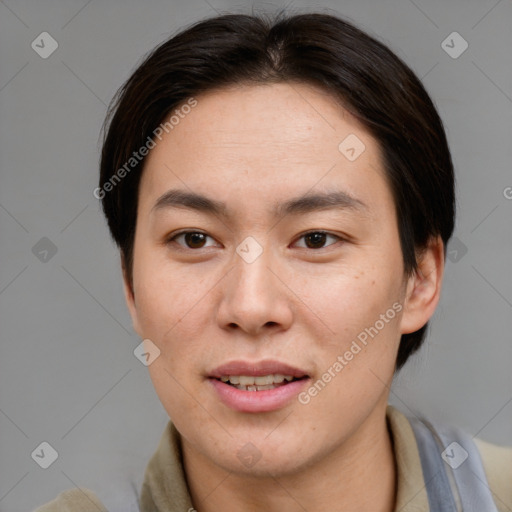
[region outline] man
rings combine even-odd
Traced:
[[[420,346],[440,297],[446,245],[453,231],[455,213],[453,168],[442,123],[426,91],[408,67],[385,46],[337,17],[317,13],[271,19],[227,14],[201,22],[163,43],[148,56],[119,92],[111,112],[102,155],[100,183],[95,194],[101,201],[113,237],[120,249],[126,300],[135,327],[151,360],[148,368],[157,393],[171,420],[146,471],[140,502],[141,511],[276,511],[363,510],[371,512],[469,510],[511,510],[512,496],[503,474],[511,469],[511,450],[455,437],[404,416],[386,404],[393,375]],[[94,493],[71,491],[40,510],[105,510]],[[456,443],[447,454],[461,464],[442,464],[447,439]]]

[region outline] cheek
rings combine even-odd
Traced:
[[[399,321],[402,308],[398,294],[390,293],[389,288],[375,284],[371,280],[360,287],[342,289],[338,286],[326,290],[323,302],[328,305],[324,310],[324,320],[335,333],[325,337],[317,337],[317,346],[312,348],[317,374],[309,387],[302,396],[302,405],[313,415],[309,416],[313,423],[325,422],[325,432],[332,432],[340,422],[346,423],[349,410],[352,419],[356,423],[364,417],[375,405],[386,391],[394,372],[396,354],[400,338]]]
[[[355,335],[362,329],[374,324],[393,304],[400,299],[400,279],[397,269],[385,268],[365,262],[361,262],[356,265],[333,268],[332,266],[324,274],[311,272],[308,279],[296,280],[294,290],[305,306],[308,306],[308,317],[314,312],[323,325],[329,338],[342,339]]]
[[[159,400],[169,416],[181,431],[195,431],[198,422],[205,422],[208,418],[204,410],[201,406],[202,401],[194,388],[186,379],[186,374],[181,375],[161,356],[148,367],[149,372],[154,388]],[[186,365],[186,361],[180,361],[180,365]]]
[[[309,306],[329,329],[322,328],[323,336],[316,336],[317,345],[313,350],[318,376],[321,382],[311,392],[315,402],[314,407],[321,415],[323,410],[330,410],[329,414],[337,418],[343,415],[347,407],[357,409],[377,399],[385,389],[386,384],[393,375],[397,350],[400,338],[399,321],[402,310],[400,268],[385,268],[381,266],[367,264],[361,267],[337,273],[335,278],[325,279],[313,303],[313,293],[309,294]],[[337,404],[336,413],[332,408],[333,403]]]
[[[172,265],[169,260],[162,256],[163,251],[153,251],[149,249],[140,251],[138,263],[134,275],[136,307],[140,324],[145,336],[162,342],[175,335],[176,331],[183,327],[191,317],[197,316],[197,312],[201,309],[201,301],[206,299],[205,294],[212,285],[208,286],[208,280],[196,275],[193,268],[188,270],[178,265]],[[194,324],[190,323],[189,328]]]

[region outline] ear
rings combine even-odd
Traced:
[[[139,324],[137,311],[132,283],[129,282],[127,269],[124,258],[123,254],[121,252],[121,264],[123,281],[123,285],[125,300],[132,320],[132,324],[134,329],[138,335],[142,338],[141,330]]]
[[[432,238],[428,245],[421,253],[418,258],[418,268],[407,280],[406,292],[404,302],[404,311],[401,321],[401,333],[404,334],[415,332],[425,325],[434,313],[440,298],[441,289],[444,270],[444,254],[443,243],[441,237]]]

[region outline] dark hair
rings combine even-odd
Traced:
[[[427,92],[410,68],[386,46],[346,21],[328,14],[310,13],[289,16],[279,13],[273,17],[258,15],[226,14],[201,21],[180,32],[151,51],[114,97],[105,121],[99,186],[94,195],[102,200],[102,205],[112,237],[120,249],[127,278],[131,285],[138,191],[144,160],[130,161],[136,151],[144,146],[171,111],[203,92],[238,84],[298,82],[319,86],[330,93],[366,127],[380,145],[385,171],[395,202],[405,272],[409,275],[417,269],[416,252],[426,247],[431,238],[441,236],[446,257],[446,244],[453,232],[455,215],[454,176],[451,158],[442,122]],[[396,363],[397,371],[421,345],[425,337],[428,323],[419,330],[402,336]],[[128,161],[132,164],[132,169],[125,168]]]

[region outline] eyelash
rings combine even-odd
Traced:
[[[214,238],[203,232],[199,231],[191,230],[186,230],[173,234],[167,238],[165,243],[169,244],[174,241],[180,236],[188,234],[202,234],[208,237],[213,239]],[[336,235],[327,231],[319,230],[313,230],[303,233],[296,239],[299,240],[308,235],[320,233],[336,238],[340,241],[344,242],[346,240],[338,235]],[[321,247],[316,249],[306,247],[302,247],[302,249],[308,249],[312,251],[317,252],[336,244],[330,244],[325,247]],[[180,250],[198,251],[205,248],[203,247],[194,249],[192,248],[180,246]]]

